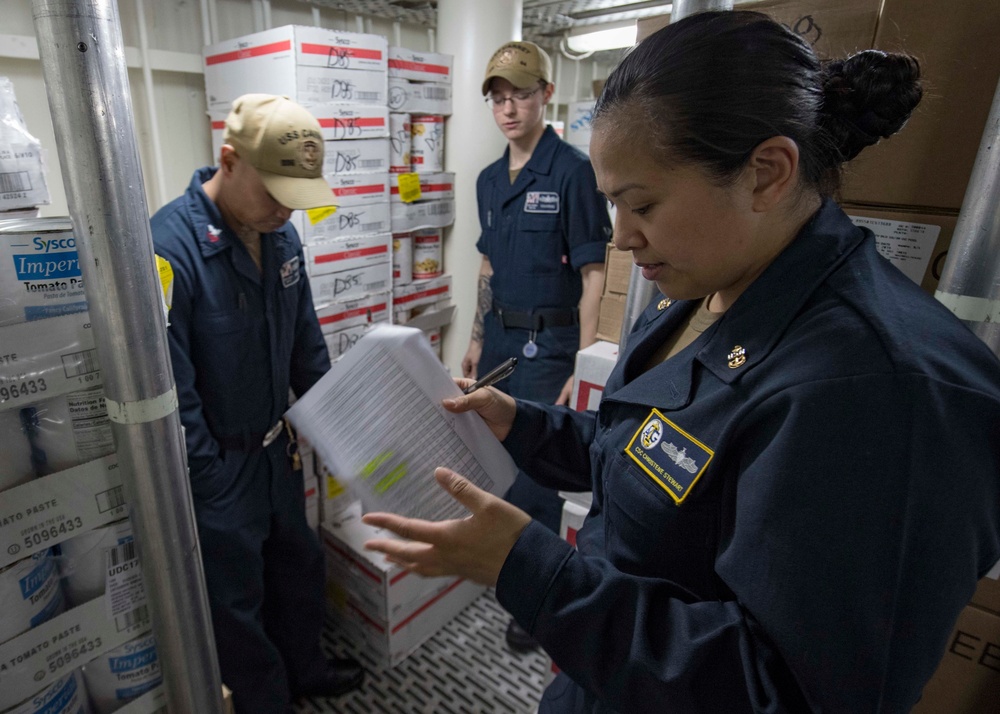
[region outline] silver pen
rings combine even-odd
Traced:
[[[502,363],[468,387],[463,390],[463,394],[468,394],[479,389],[490,386],[507,377],[513,372],[517,364],[517,357],[512,357]]]

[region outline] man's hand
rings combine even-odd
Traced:
[[[510,432],[516,413],[516,402],[512,397],[492,387],[478,389],[470,394],[450,399],[443,399],[442,404],[446,410],[456,413],[461,413],[473,410],[477,412],[484,420],[498,440],[502,442]],[[463,391],[475,382],[471,379],[455,378],[454,382]]]
[[[481,356],[483,346],[482,342],[472,339],[466,353],[462,361],[462,367],[463,377],[470,379],[476,379],[477,375],[478,364]]]
[[[563,387],[555,403],[557,405],[569,405],[573,390],[574,381],[574,377],[572,374]]]
[[[516,507],[478,488],[462,476],[446,468],[438,468],[434,473],[439,485],[472,513],[464,519],[435,522],[406,518],[386,513],[370,513],[363,516],[364,523],[389,530],[407,540],[377,539],[366,542],[364,548],[384,553],[390,561],[422,576],[431,577],[457,575],[488,586],[494,586],[508,554],[531,520],[530,516]]]

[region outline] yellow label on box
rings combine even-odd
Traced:
[[[331,500],[345,492],[345,488],[336,478],[331,475],[327,475],[327,500]]]
[[[421,198],[421,191],[419,174],[415,173],[404,173],[398,175],[399,196],[404,203],[408,203],[416,201]]]
[[[312,226],[318,223],[332,215],[336,212],[336,206],[328,206],[306,210]]]

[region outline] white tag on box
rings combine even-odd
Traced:
[[[146,604],[146,597],[139,560],[135,548],[135,540],[131,540],[107,549],[106,554],[107,573],[105,594],[106,610],[109,619],[132,612]]]
[[[101,386],[103,382],[92,335],[89,312],[81,312],[67,315],[0,327],[0,409],[9,409],[81,389]]]
[[[848,216],[855,225],[865,227],[874,232],[877,251],[914,282],[920,284],[925,274],[940,232],[940,226],[858,216]]]
[[[4,492],[0,512],[0,567],[29,556],[41,550],[126,516],[127,510],[123,493],[117,455],[113,454],[100,459],[38,479]]]
[[[88,662],[97,656],[122,645],[151,629],[147,608],[109,620],[105,615],[103,598],[95,598],[37,626],[0,646],[0,710],[17,704],[66,673]]]

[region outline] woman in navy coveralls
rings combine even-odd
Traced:
[[[600,190],[618,205],[614,240],[664,292],[643,313],[594,413],[518,401],[489,388],[444,403],[452,411],[478,410],[523,469],[548,487],[594,491],[594,504],[573,548],[519,511],[443,468],[437,480],[473,514],[465,520],[429,523],[370,513],[365,519],[411,540],[368,543],[419,574],[458,573],[495,586],[498,599],[550,654],[562,672],[545,692],[540,712],[907,712],[938,664],[956,618],[981,578],[1000,556],[1000,363],[966,327],[877,253],[871,232],[854,226],[830,197],[841,164],[901,127],[920,98],[919,68],[913,58],[870,51],[822,66],[802,39],[759,13],[701,13],[670,25],[642,42],[613,72],[597,105],[591,154]]]

